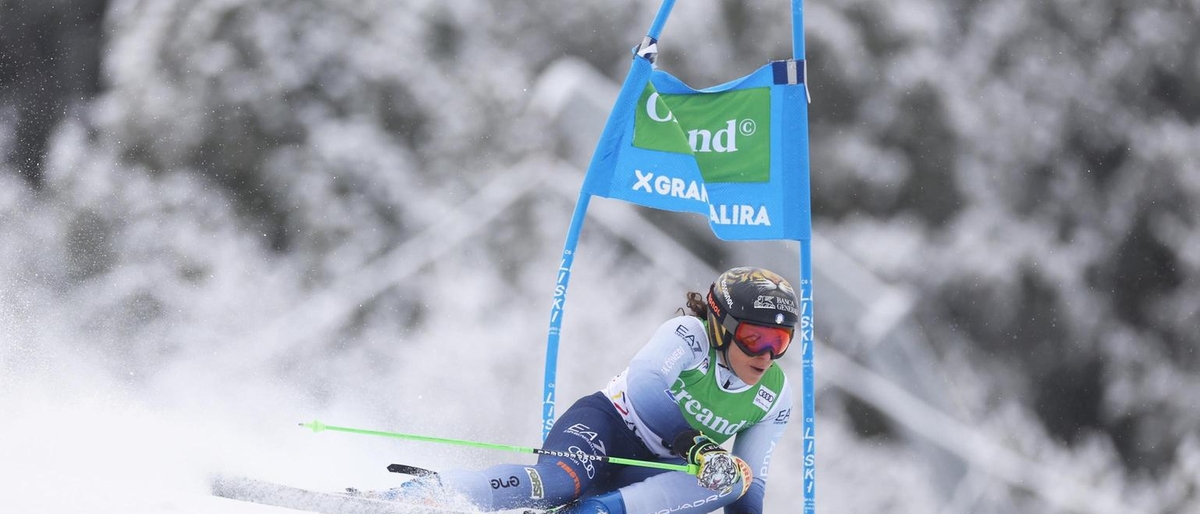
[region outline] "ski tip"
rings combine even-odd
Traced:
[[[299,426],[311,429],[314,433],[324,431],[327,427],[319,421],[315,420],[308,423],[299,423]]]
[[[389,472],[411,475],[417,477],[426,477],[437,476],[438,474],[434,471],[409,465],[392,463],[386,467]]]

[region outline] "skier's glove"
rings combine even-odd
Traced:
[[[744,473],[749,471],[749,467],[712,440],[695,430],[690,430],[679,434],[672,444],[672,451],[697,468],[696,474],[699,485],[708,489],[718,491],[722,494],[727,493]],[[748,477],[745,483],[749,483]]]

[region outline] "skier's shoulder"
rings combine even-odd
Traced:
[[[686,347],[690,349],[693,355],[707,355],[709,348],[709,343],[703,321],[694,316],[682,315],[667,320],[660,325],[655,334],[654,339],[660,343]]]
[[[672,331],[685,331],[698,334],[704,334],[704,321],[697,317],[692,315],[678,315],[663,322],[660,326],[659,330],[669,329]]]

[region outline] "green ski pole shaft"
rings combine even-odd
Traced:
[[[696,466],[630,459],[591,454],[584,452],[573,453],[526,447],[418,435],[352,428],[330,425],[315,420],[309,423],[299,423],[303,427],[310,428],[313,432],[332,431],[387,437],[407,440],[474,447],[478,448],[571,458],[576,458],[622,465],[681,471],[696,475]]]

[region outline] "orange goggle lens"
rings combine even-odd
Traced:
[[[734,342],[748,355],[757,356],[770,351],[772,359],[779,359],[787,349],[793,336],[793,329],[775,326],[758,325],[746,322],[739,322],[734,333]]]

